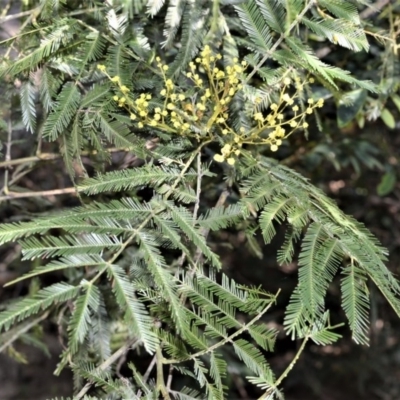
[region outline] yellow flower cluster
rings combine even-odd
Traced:
[[[214,155],[214,160],[218,162],[222,162],[226,160],[229,165],[233,165],[235,164],[235,160],[234,156],[239,156],[240,152],[239,148],[242,145],[238,144],[234,145],[229,144],[225,144],[222,148],[221,150],[221,154],[218,154]]]
[[[223,145],[219,154],[215,154],[214,160],[218,162],[226,162],[230,165],[234,165],[243,145],[268,144],[271,151],[277,151],[283,140],[293,133],[297,128],[305,129],[309,126],[305,120],[306,115],[311,114],[315,108],[323,106],[323,99],[315,100],[311,98],[300,108],[295,102],[303,90],[305,84],[296,76],[293,80],[286,75],[281,82],[281,89],[278,100],[270,105],[270,109],[267,113],[260,110],[256,98],[253,116],[254,126],[246,129],[242,127],[236,131],[229,125],[229,105],[236,93],[242,89],[241,78],[247,67],[247,63],[243,61],[239,63],[238,59],[234,59],[232,64],[220,69],[221,54],[214,54],[209,46],[205,46],[197,58],[189,64],[186,74],[187,82],[192,82],[191,87],[196,87],[196,96],[190,96],[180,85],[176,85],[168,75],[169,66],[162,63],[160,58],[156,57],[156,64],[165,83],[160,91],[161,101],[153,100],[151,93],[142,93],[136,98],[129,95],[130,89],[122,84],[118,76],[108,76],[105,65],[98,65],[98,69],[104,73],[118,87],[120,94],[113,97],[120,107],[124,108],[129,112],[131,120],[140,128],[146,126],[155,127],[159,130],[205,141],[222,141]],[[295,91],[289,89],[293,84]]]
[[[253,118],[257,123],[257,127],[251,132],[245,140],[248,144],[250,138],[251,144],[261,143],[270,144],[270,151],[277,151],[279,147],[282,143],[282,139],[286,138],[290,135],[297,129],[301,128],[306,129],[309,125],[304,121],[306,114],[311,114],[315,108],[319,108],[323,106],[323,99],[319,99],[315,101],[311,98],[307,99],[307,104],[303,111],[299,114],[299,106],[294,104],[298,94],[302,91],[304,84],[300,83],[300,78],[296,77],[295,82],[296,91],[292,96],[285,92],[291,84],[290,77],[283,80],[283,87],[281,90],[278,104],[273,102],[270,106],[270,111],[265,117],[261,111],[257,111],[253,114]],[[292,116],[285,121],[284,118],[284,112],[289,110]],[[261,137],[261,131],[269,130],[268,136],[264,138]]]
[[[256,108],[258,103],[257,100],[253,116],[256,126],[249,129],[240,128],[238,132],[227,126],[221,132],[223,136],[229,135],[230,143],[228,140],[229,147],[223,147],[220,154],[214,155],[214,160],[218,162],[226,161],[233,166],[232,154],[239,155],[240,151],[239,148],[244,144],[254,145],[261,144],[265,144],[269,145],[271,151],[276,152],[282,144],[284,139],[291,135],[296,129],[305,129],[309,126],[305,119],[306,115],[311,114],[315,108],[319,108],[323,106],[323,99],[319,99],[315,102],[313,98],[308,99],[301,113],[299,107],[295,102],[304,87],[304,83],[301,83],[300,78],[296,77],[293,82],[296,90],[291,96],[288,92],[288,88],[292,85],[292,81],[289,77],[285,77],[282,81],[283,83],[277,103],[270,104],[270,111],[265,114]],[[291,117],[285,120],[285,116],[289,113]]]

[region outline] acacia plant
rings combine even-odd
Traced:
[[[340,339],[325,303],[328,287],[336,276],[341,278],[341,304],[354,342],[368,345],[369,315],[368,279],[372,281],[400,316],[399,284],[385,265],[386,251],[363,225],[341,211],[323,192],[298,172],[284,165],[284,153],[291,150],[293,136],[308,135],[308,128],[318,122],[318,112],[326,101],[351,88],[376,93],[378,86],[319,60],[312,46],[312,39],[358,52],[367,51],[369,46],[358,10],[363,0],[297,0],[203,1],[123,0],[106,3],[44,0],[28,2],[32,8],[18,35],[4,42],[8,49],[1,62],[0,77],[11,101],[18,92],[23,124],[37,139],[37,154],[21,161],[22,166],[61,155],[81,206],[37,214],[32,219],[0,225],[0,243],[19,242],[24,260],[33,260],[32,269],[9,284],[58,272],[58,281],[45,287],[35,287],[27,297],[16,299],[0,313],[0,328],[4,330],[4,348],[27,335],[34,324],[47,319],[56,320],[65,345],[57,371],[67,367],[75,373],[75,399],[173,399],[226,399],[230,383],[226,353],[245,366],[247,381],[259,388],[261,399],[282,398],[281,384],[309,341],[324,346]],[[280,293],[267,293],[263,288],[240,285],[224,273],[224,259],[215,243],[224,244],[224,231],[243,233],[249,246],[262,258],[263,249],[258,233],[267,247],[280,227],[286,236],[276,255],[279,264],[298,263],[298,281],[287,305],[282,329],[294,340],[302,340],[298,353],[282,374],[276,377],[268,362],[278,331],[263,322],[264,315],[277,303]],[[129,350],[148,355],[146,368],[131,361],[126,378],[115,373],[117,361]],[[30,192],[15,190],[19,178],[6,176],[3,190],[6,200],[29,198]],[[134,167],[106,170],[115,151],[128,153],[136,162]],[[48,141],[59,153],[44,153],[41,146]],[[96,175],[87,167],[95,164]]]

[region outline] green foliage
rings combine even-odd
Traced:
[[[36,260],[35,267],[11,283],[60,271],[65,278],[9,305],[0,315],[0,329],[9,330],[11,326],[47,310],[58,316],[68,340],[58,371],[69,365],[79,383],[74,398],[82,399],[91,385],[96,387],[98,398],[162,399],[224,399],[229,395],[227,354],[242,364],[249,382],[262,390],[264,399],[283,398],[280,386],[309,340],[319,345],[330,345],[340,338],[335,326],[331,326],[325,297],[335,278],[340,278],[341,302],[354,342],[368,345],[369,319],[368,279],[373,282],[400,317],[400,285],[385,265],[386,251],[363,225],[343,213],[328,196],[295,170],[270,157],[286,139],[309,127],[304,118],[323,104],[322,97],[334,97],[340,106],[340,124],[344,126],[359,114],[371,92],[380,92],[379,85],[319,59],[305,33],[353,52],[369,51],[369,44],[356,7],[363,1],[326,0],[248,1],[116,1],[114,6],[90,2],[91,12],[80,5],[83,16],[68,10],[64,2],[43,1],[35,25],[29,23],[21,34],[23,50],[16,60],[3,60],[0,75],[5,80],[21,79],[20,102],[24,126],[42,140],[56,143],[83,205],[0,226],[0,244],[19,241],[24,260]],[[283,331],[294,340],[303,339],[300,352],[282,375],[277,378],[266,360],[273,350],[278,331],[268,326],[262,318],[280,297],[259,287],[240,285],[227,276],[224,256],[215,244],[228,232],[242,233],[258,255],[281,232],[285,237],[277,256],[278,264],[298,263],[298,280],[286,307]],[[111,367],[130,349],[151,355],[145,375],[132,363],[130,379],[120,379]],[[116,149],[140,160],[135,167],[104,172],[106,161]],[[86,172],[84,156],[100,167],[96,175]],[[173,376],[185,376],[191,387],[170,384]],[[393,125],[385,107],[380,112],[387,125]],[[213,95],[208,96],[202,81],[208,80]],[[188,68],[196,68],[201,77],[187,75]],[[212,50],[220,52],[222,60],[209,58]],[[243,65],[233,59],[239,54],[244,56]],[[75,177],[76,164],[82,167],[83,173]],[[206,108],[209,96],[216,107]],[[259,231],[264,243],[252,236]],[[218,71],[227,71],[223,77],[216,78]],[[398,96],[392,95],[393,102],[398,105]],[[38,117],[39,104],[44,114]],[[18,36],[12,42],[19,47]],[[112,343],[119,336],[118,347]]]

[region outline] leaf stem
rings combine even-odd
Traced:
[[[245,332],[266,313],[273,304],[280,293],[281,289],[279,289],[269,304],[252,319],[252,320],[245,324],[241,325],[240,329],[239,329],[232,334],[224,338],[220,341],[209,347],[205,350],[203,350],[189,356],[187,359],[181,360],[172,359],[163,361],[164,364],[172,364],[186,361],[196,359],[194,358],[200,357],[213,351],[231,341],[236,337]]]
[[[164,400],[171,400],[169,395],[164,381],[163,366],[163,358],[162,353],[161,346],[159,346],[156,351],[157,377],[157,391],[161,392],[162,395]]]
[[[304,7],[303,11],[299,14],[286,31],[282,33],[278,39],[272,47],[256,66],[254,67],[252,71],[247,77],[245,81],[247,83],[253,76],[261,67],[267,59],[271,58],[273,54],[278,47],[283,41],[290,33],[292,29],[298,25],[302,18],[306,13],[316,2],[316,0],[310,0],[308,4]]]
[[[303,340],[301,345],[294,357],[288,366],[283,372],[280,376],[275,382],[273,386],[266,391],[258,400],[264,400],[268,398],[278,387],[282,382],[288,375],[293,368],[300,357],[305,348],[306,345],[310,337],[308,333]]]

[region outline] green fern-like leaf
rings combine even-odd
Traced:
[[[74,19],[64,18],[58,21],[56,25],[52,25],[43,29],[45,36],[38,47],[30,53],[13,62],[10,66],[0,70],[0,77],[2,77],[9,74],[14,76],[24,71],[31,71],[51,55],[56,53],[62,46],[66,46],[72,39],[77,30],[78,24]]]
[[[123,305],[123,309],[125,310],[125,318],[132,333],[138,337],[138,339],[142,341],[146,349],[150,354],[154,353],[158,345],[158,339],[153,330],[153,322],[144,306],[135,295],[134,287],[132,283],[127,279],[126,274],[120,267],[113,265],[108,268],[109,277],[113,279],[114,283],[113,290],[119,304]]]
[[[319,0],[319,4],[324,7],[330,12],[338,18],[342,18],[348,20],[357,25],[361,24],[356,5],[348,1],[344,0]]]
[[[98,288],[92,284],[81,283],[85,291],[85,293],[79,296],[76,301],[74,310],[71,317],[71,320],[68,327],[69,331],[69,348],[72,354],[76,353],[80,344],[82,344],[89,330],[91,322],[91,312],[95,311],[99,307],[100,295]]]
[[[241,22],[243,26],[250,38],[254,43],[260,53],[266,52],[268,53],[272,45],[272,36],[269,27],[268,23],[264,20],[264,15],[262,14],[267,14],[267,8],[264,9],[264,13],[260,12],[260,10],[257,6],[257,4],[254,0],[249,1],[236,7],[235,8],[238,14]]]
[[[147,166],[142,168],[134,168],[127,170],[112,172],[94,178],[88,179],[78,186],[79,190],[88,194],[95,194],[107,191],[118,191],[131,189],[138,186],[151,185],[158,186],[165,182],[172,182],[180,176],[180,170],[175,168],[169,168],[161,166]],[[190,181],[196,177],[195,171],[191,170],[186,173],[184,177],[184,181]]]
[[[22,116],[24,124],[28,131],[34,132],[36,128],[36,109],[35,100],[37,92],[36,87],[32,83],[28,81],[23,84],[21,88],[20,97],[21,102]]]
[[[178,75],[188,64],[198,52],[207,28],[207,22],[204,11],[202,9],[200,2],[187,2],[182,20],[182,29],[181,48],[174,61],[170,66],[169,71],[169,75]]]
[[[369,298],[366,283],[366,277],[362,270],[353,265],[350,265],[343,269],[343,273],[345,276],[342,280],[342,303],[351,328],[353,332],[353,338],[357,343],[368,344],[369,316]]]
[[[72,299],[78,294],[80,288],[64,283],[57,283],[39,291],[33,298],[26,298],[14,304],[7,310],[0,312],[0,330],[3,329],[7,330],[15,322],[19,322],[40,311],[48,308],[54,304]]]
[[[43,135],[50,140],[55,140],[68,126],[74,117],[79,105],[81,96],[77,86],[72,83],[66,83],[63,87],[57,98],[57,105],[49,115],[43,128]]]
[[[320,20],[314,19],[314,20],[303,18],[302,22],[317,34],[321,36],[326,37],[331,41],[354,51],[359,51],[363,50],[368,51],[369,45],[364,32],[362,28],[353,26],[355,25],[344,20]]]

